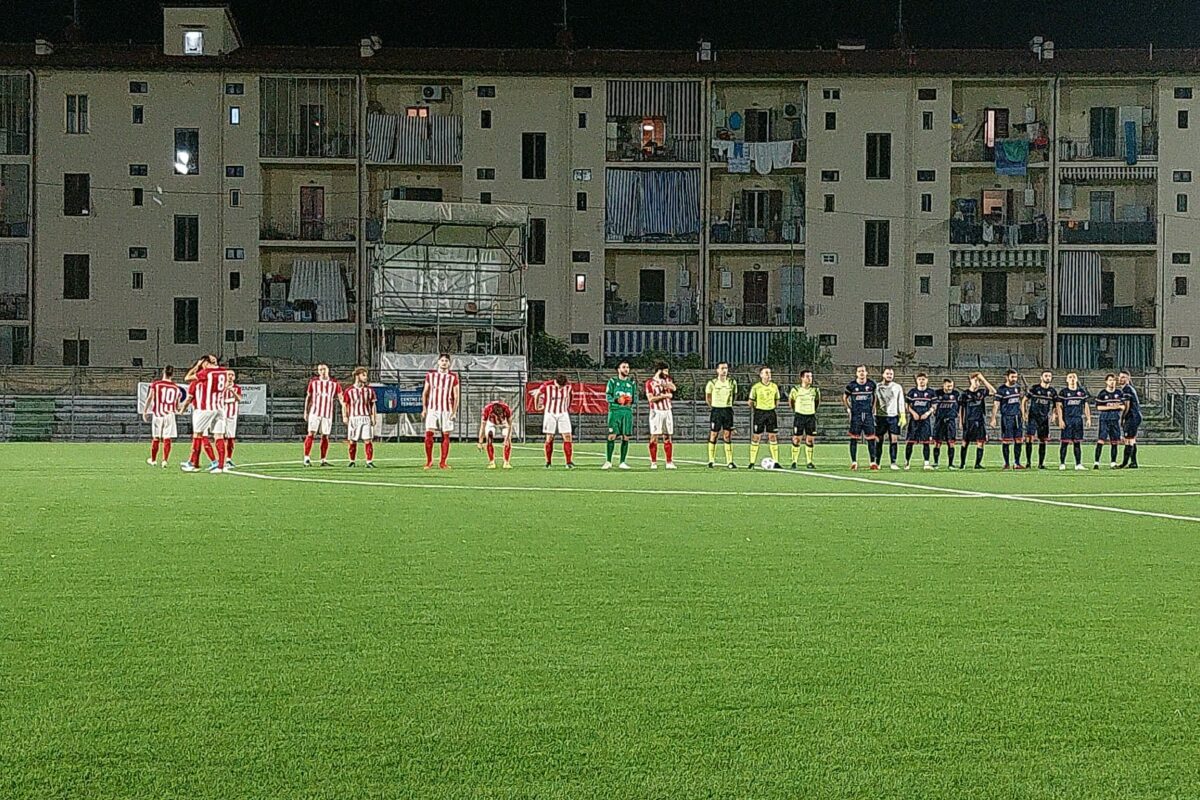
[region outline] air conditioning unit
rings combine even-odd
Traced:
[[[798,119],[800,116],[800,106],[796,103],[786,103],[783,107],[783,117],[786,119]]]
[[[421,97],[423,101],[442,101],[444,95],[445,87],[436,85],[426,85],[421,87]]]

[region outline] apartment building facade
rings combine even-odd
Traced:
[[[604,361],[652,349],[747,365],[765,361],[773,338],[799,330],[820,338],[838,363],[892,363],[902,356],[930,365],[1167,369],[1200,369],[1200,316],[1189,287],[1192,258],[1200,258],[1200,213],[1190,195],[1200,151],[1190,114],[1200,75],[1192,52],[1062,51],[1050,61],[1028,51],[719,53],[715,61],[677,52],[411,50],[365,39],[359,48],[247,48],[224,6],[165,8],[162,47],[0,46],[0,363],[143,365],[186,362],[200,352],[301,361],[363,362],[371,357],[370,278],[382,207],[389,200],[519,204],[529,207],[525,278],[529,323]]]

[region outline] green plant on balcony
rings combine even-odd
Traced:
[[[768,342],[767,362],[777,369],[787,369],[791,374],[801,369],[823,370],[832,367],[832,357],[827,347],[820,345],[818,338],[799,331],[775,333]]]
[[[530,342],[530,366],[535,369],[546,370],[563,368],[592,369],[598,366],[585,352],[572,348],[563,340],[542,332],[533,333]]]

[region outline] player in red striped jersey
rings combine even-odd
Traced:
[[[555,435],[561,435],[563,442],[563,448],[567,469],[573,469],[573,440],[571,419],[569,414],[573,395],[572,387],[563,373],[558,373],[553,381],[547,381],[538,388],[535,398],[535,405],[540,406],[543,413],[543,432],[545,436],[545,448],[546,468],[551,468]]]
[[[195,411],[193,418],[193,444],[191,458],[183,466],[185,471],[198,471],[200,450],[206,437],[211,436],[215,439],[216,463],[210,466],[209,472],[221,472],[225,470],[226,455],[223,428],[221,422],[223,415],[221,404],[231,383],[229,370],[220,366],[215,355],[210,354],[200,359],[187,373],[187,380],[192,381],[189,402]]]
[[[320,434],[320,466],[324,467],[329,466],[327,459],[329,444],[329,438],[332,428],[335,404],[339,403],[342,389],[338,382],[330,378],[328,365],[318,363],[316,376],[310,380],[307,388],[303,412],[307,425],[307,435],[304,441],[304,466],[311,466],[310,456],[315,436]]]
[[[644,388],[649,406],[649,422],[650,436],[649,441],[650,469],[657,470],[658,438],[662,435],[664,442],[663,446],[666,458],[665,469],[676,470],[673,460],[673,427],[672,397],[676,388],[670,376],[668,365],[663,362],[657,362],[653,377],[646,381]]]
[[[368,385],[368,373],[366,368],[360,367],[353,371],[353,385],[343,391],[341,401],[343,422],[346,423],[349,460],[348,467],[352,468],[356,466],[357,445],[359,441],[363,441],[367,468],[374,468],[373,459],[373,428],[376,422],[376,395],[374,389]]]
[[[426,462],[425,469],[432,468],[434,436],[436,431],[441,433],[441,449],[439,466],[442,470],[450,468],[447,462],[450,446],[450,437],[460,400],[460,383],[458,375],[450,370],[451,360],[449,354],[443,353],[439,355],[436,369],[427,373],[422,394],[422,411],[425,427],[425,444]]]
[[[165,366],[160,378],[150,384],[142,410],[143,417],[152,424],[151,456],[146,463],[155,467],[160,444],[162,448],[162,469],[167,467],[173,438],[177,438],[177,428],[176,415],[182,409],[184,397],[183,389],[172,380],[173,366]]]
[[[222,415],[221,426],[225,444],[226,458],[226,466],[231,469],[236,467],[232,459],[236,442],[239,408],[243,395],[242,389],[236,382],[236,372],[229,370],[229,383],[221,404]]]
[[[489,461],[488,469],[496,469],[495,458],[494,440],[498,430],[503,430],[503,469],[512,469],[510,461],[512,445],[513,413],[511,407],[499,399],[487,404],[483,409],[479,435],[478,449],[483,449],[486,438],[486,448]]]

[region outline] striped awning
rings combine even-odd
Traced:
[[[1062,179],[1069,181],[1098,180],[1155,180],[1157,176],[1157,167],[1153,165],[1095,165],[1081,166],[1067,166],[1062,168]]]
[[[699,352],[698,330],[686,330],[608,329],[604,331],[604,353],[606,357],[617,357],[636,356],[647,350],[658,350],[681,356]]]
[[[1024,268],[1045,269],[1048,262],[1048,252],[1044,250],[980,249],[951,251],[951,266],[957,268]]]

